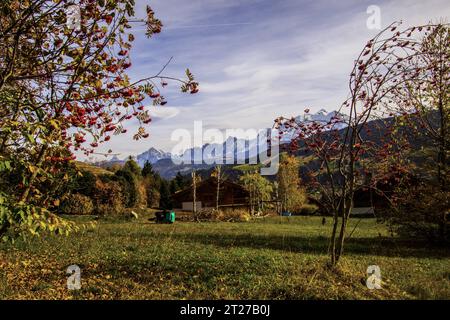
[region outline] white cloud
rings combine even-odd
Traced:
[[[170,119],[177,116],[180,112],[179,108],[175,107],[163,107],[159,106],[157,107],[151,107],[147,110],[149,110],[149,115],[153,118],[151,119],[161,120],[165,120]]]
[[[111,143],[113,149],[136,154],[152,146],[167,150],[171,149],[170,133],[177,128],[192,129],[194,120],[203,120],[205,128],[256,128],[270,127],[274,118],[280,115],[293,116],[301,114],[307,105],[313,112],[323,108],[336,110],[348,93],[347,82],[353,61],[365,44],[377,31],[366,29],[367,9],[368,5],[378,5],[381,9],[382,26],[386,25],[395,20],[403,20],[405,25],[419,24],[450,16],[450,3],[444,0],[414,1],[407,0],[363,1],[331,1],[287,0],[283,1],[261,0],[191,0],[152,0],[152,6],[167,28],[162,34],[149,41],[139,34],[134,57],[133,78],[140,78],[157,71],[173,55],[175,61],[165,70],[169,76],[182,76],[185,67],[189,67],[200,82],[200,93],[196,95],[181,95],[172,83],[164,93],[172,107],[154,108],[152,116],[157,120],[150,125],[151,139],[144,142],[125,141],[125,137]],[[195,25],[199,28],[177,28]],[[138,1],[140,7],[147,1]],[[206,27],[211,24],[224,26]]]

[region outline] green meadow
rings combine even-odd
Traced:
[[[401,240],[393,236],[386,227],[372,219],[353,219],[348,229],[349,234],[344,257],[336,270],[329,270],[327,248],[331,225],[330,217],[324,226],[320,217],[267,217],[240,223],[215,222],[199,223],[178,221],[172,225],[157,224],[148,220],[152,212],[140,213],[139,219],[128,220],[113,218],[100,219],[93,228],[89,227],[67,237],[55,236],[37,237],[0,245],[0,299],[447,299],[450,295],[450,253],[448,249],[432,247],[422,242]],[[366,285],[366,270],[369,265],[377,265],[381,268],[382,288],[369,290]],[[81,290],[67,290],[67,268],[71,265],[78,265],[81,270]],[[93,217],[70,218],[81,224],[91,222]]]

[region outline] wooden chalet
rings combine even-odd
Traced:
[[[224,180],[220,182],[219,203],[219,207],[249,207],[249,193],[240,185],[228,180]],[[216,208],[217,184],[217,180],[214,178],[209,178],[198,183],[196,189],[196,209],[212,208]],[[184,211],[193,211],[193,185],[188,188],[179,191],[172,195],[173,204],[175,209],[180,209]]]

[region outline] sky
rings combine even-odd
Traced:
[[[150,5],[164,25],[162,33],[150,39],[146,39],[144,28],[134,27],[136,38],[131,54],[133,65],[129,72],[132,79],[136,80],[154,75],[173,57],[172,61],[163,73],[169,77],[183,78],[186,67],[190,69],[200,84],[200,91],[197,95],[182,94],[177,83],[171,83],[162,91],[169,103],[165,106],[154,107],[148,102],[147,107],[154,120],[147,128],[151,138],[138,141],[131,139],[139,126],[135,121],[124,124],[130,134],[115,137],[98,149],[100,153],[111,149],[121,158],[142,153],[152,146],[169,152],[178,141],[171,141],[171,135],[177,128],[193,131],[194,121],[202,121],[204,129],[261,129],[271,127],[274,119],[280,116],[290,117],[301,115],[307,107],[313,112],[323,109],[330,111],[337,110],[348,94],[348,79],[354,61],[364,46],[380,30],[367,28],[367,21],[374,13],[366,10],[375,4],[380,10],[381,29],[395,21],[403,21],[403,28],[433,21],[444,20],[448,22],[450,15],[450,2],[446,0],[408,0],[382,1],[368,0],[202,0],[137,0],[137,16],[144,16],[146,3]]]

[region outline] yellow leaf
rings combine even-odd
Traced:
[[[52,127],[52,128],[57,129],[59,129],[59,125],[58,122],[52,119],[52,120],[49,121],[49,122]]]

